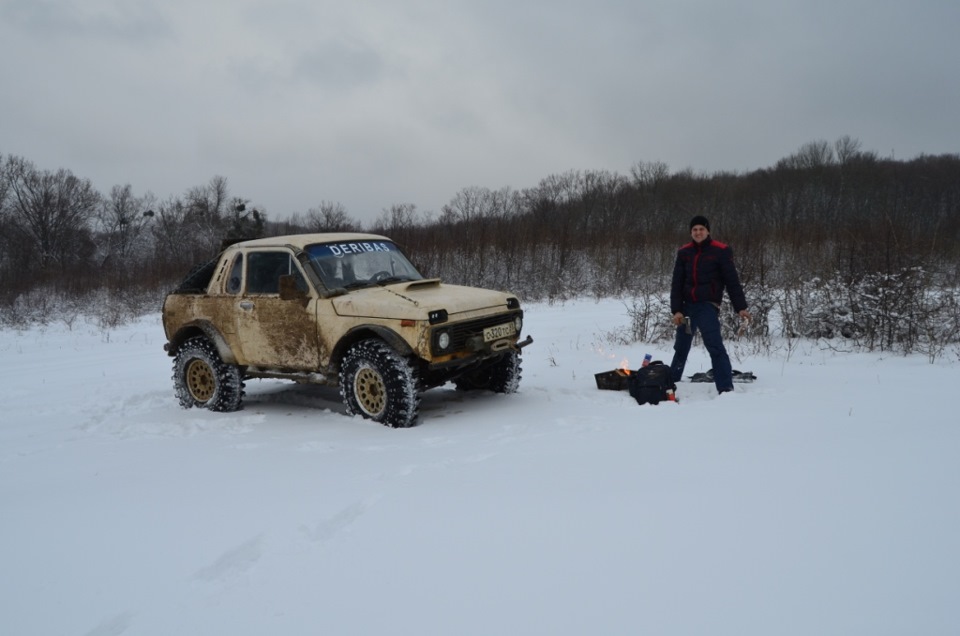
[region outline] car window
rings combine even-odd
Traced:
[[[290,254],[286,252],[263,252],[250,252],[247,256],[247,294],[279,294],[279,277],[286,275],[294,275],[296,286],[302,291],[307,291],[307,283],[299,269],[294,263]]]
[[[226,288],[227,293],[232,294],[237,294],[241,291],[242,285],[242,272],[243,260],[242,255],[238,254],[235,259],[228,278]]]

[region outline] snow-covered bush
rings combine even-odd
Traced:
[[[865,275],[854,281],[846,281],[838,273],[827,280],[812,278],[785,292],[780,302],[783,335],[788,338],[807,338],[827,342],[842,343],[845,348],[861,348],[869,351],[926,352],[935,358],[948,344],[960,342],[958,327],[958,291],[938,286],[934,277],[921,267],[913,267],[891,274],[876,273]]]

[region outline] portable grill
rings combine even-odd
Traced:
[[[630,371],[622,369],[614,369],[616,370],[594,374],[597,388],[601,390],[628,390],[628,380]]]

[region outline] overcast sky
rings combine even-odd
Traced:
[[[26,157],[43,170],[68,169],[106,194],[113,185],[131,184],[136,194],[179,195],[217,175],[227,177],[231,194],[251,200],[277,219],[330,201],[341,202],[354,219],[371,220],[392,203],[414,203],[420,211],[437,213],[461,189],[473,186],[522,189],[569,170],[605,170],[626,174],[637,161],[663,161],[674,171],[745,171],[768,167],[810,141],[855,137],[864,149],[900,159],[960,151],[960,8],[958,0],[757,0],[592,0],[585,2],[502,0],[0,0],[0,154]]]

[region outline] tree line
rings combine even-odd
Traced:
[[[467,187],[454,194],[439,212],[422,212],[412,203],[393,204],[365,228],[338,202],[321,201],[316,207],[276,220],[268,219],[262,207],[230,192],[226,178],[218,176],[169,199],[134,193],[128,184],[99,194],[88,181],[64,169],[49,172],[20,157],[0,157],[0,321],[9,324],[40,319],[53,298],[63,305],[91,296],[118,306],[117,313],[157,310],[161,298],[192,266],[215,256],[224,238],[269,236],[287,233],[360,230],[386,234],[401,244],[425,273],[455,283],[509,289],[529,300],[562,300],[574,297],[638,296],[661,293],[667,288],[677,246],[688,240],[688,219],[698,213],[710,218],[713,237],[731,244],[762,333],[766,319],[779,312],[777,324],[802,336],[853,333],[850,328],[833,330],[801,320],[800,300],[847,293],[848,313],[858,313],[868,289],[889,289],[907,279],[926,294],[944,298],[960,286],[960,155],[924,155],[908,160],[884,158],[862,148],[859,140],[843,137],[833,142],[812,141],[768,168],[742,173],[698,174],[689,169],[673,172],[662,162],[638,161],[626,175],[604,171],[574,171],[546,176],[536,186],[522,189]],[[907,310],[886,311],[900,321]],[[806,290],[787,301],[787,291]],[[849,294],[863,289],[856,302]]]

